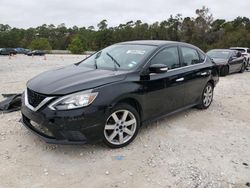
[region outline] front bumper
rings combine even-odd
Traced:
[[[54,111],[47,107],[47,104],[36,112],[31,110],[24,103],[23,99],[21,110],[22,116],[22,121],[23,125],[44,140],[48,143],[57,144],[79,144],[92,143],[101,140],[103,135],[103,132],[105,112],[104,108],[100,108],[92,106],[86,107],[81,109],[62,111]]]

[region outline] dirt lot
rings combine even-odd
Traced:
[[[136,140],[126,148],[113,150],[109,149],[102,144],[78,146],[68,146],[48,145],[30,132],[19,123],[20,111],[8,114],[0,114],[0,187],[31,187],[35,188],[46,187],[131,187],[185,187],[189,188],[196,187],[246,187],[246,183],[250,181],[250,71],[242,74],[234,74],[221,79],[215,90],[214,102],[208,110],[201,111],[196,109],[191,109],[164,119],[142,128]],[[10,59],[6,57],[0,57],[0,93],[22,92],[28,79],[43,71],[79,61],[83,56],[69,56],[53,55],[47,56],[46,60],[42,57],[28,57],[20,55]]]

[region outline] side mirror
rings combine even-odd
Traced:
[[[241,52],[237,52],[236,58],[237,57],[238,58],[242,56]]]
[[[149,69],[150,73],[163,73],[168,71],[168,67],[166,65],[162,64],[154,64],[150,66]]]

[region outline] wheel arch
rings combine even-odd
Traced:
[[[208,83],[212,84],[213,89],[215,86],[215,81],[211,79],[211,80],[208,81]]]
[[[121,98],[117,100],[114,103],[113,101],[112,107],[113,107],[119,104],[123,103],[128,104],[135,108],[137,111],[140,117],[141,120],[143,116],[142,104],[141,106],[141,104],[138,99],[137,99],[133,97],[130,96],[128,97]]]

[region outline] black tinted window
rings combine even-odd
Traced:
[[[200,61],[203,62],[205,61],[206,55],[203,53],[199,52],[200,57]]]
[[[179,60],[178,50],[177,47],[171,47],[167,48],[158,53],[151,61],[151,64],[164,64],[170,69],[172,69],[180,67]]]
[[[185,47],[181,47],[183,58],[184,62],[184,66],[187,66],[195,64],[202,63],[204,60],[203,61],[201,60],[197,51],[198,50],[192,49],[194,48]]]

